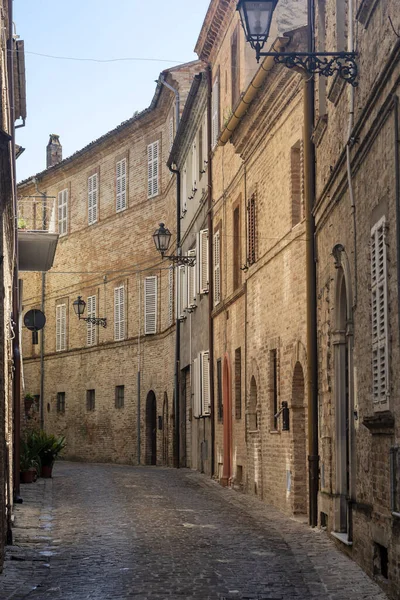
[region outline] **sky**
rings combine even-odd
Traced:
[[[35,0],[14,0],[14,18],[16,32],[25,43],[25,52],[27,88],[27,119],[25,128],[17,129],[17,143],[26,149],[17,161],[17,178],[18,182],[46,169],[46,148],[50,133],[58,134],[63,147],[63,159],[70,155],[132,116],[136,110],[140,111],[148,106],[154,94],[157,78],[162,70],[198,58],[193,52],[210,0]],[[60,57],[85,58],[100,60],[122,58],[157,59],[134,61],[98,62],[67,60],[44,57],[36,54],[43,54]]]

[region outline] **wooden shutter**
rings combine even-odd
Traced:
[[[125,290],[124,286],[120,286],[114,289],[114,341],[122,341],[125,337]]]
[[[178,318],[180,319],[185,318],[185,310],[188,304],[187,301],[187,287],[186,266],[182,265],[178,267]]]
[[[204,170],[205,170],[208,163],[208,128],[207,111],[205,114],[203,125],[203,163],[201,167],[203,171]]]
[[[145,278],[144,286],[145,298],[145,335],[155,334],[157,330],[157,276],[150,276]]]
[[[97,222],[98,206],[98,177],[97,172],[88,178],[88,223],[89,225],[93,224]]]
[[[67,234],[67,226],[68,204],[68,189],[64,189],[58,193],[58,231],[60,236]]]
[[[197,147],[196,142],[194,142],[192,148],[192,196],[197,191],[198,173],[198,164],[197,151]]]
[[[158,195],[159,191],[159,140],[147,146],[148,148],[148,198],[152,198]]]
[[[127,166],[127,162],[126,158],[116,163],[116,212],[120,212],[126,208],[126,190]]]
[[[221,288],[220,265],[220,231],[217,231],[214,235],[214,305],[218,305],[221,300]]]
[[[193,308],[196,307],[196,265],[192,266],[194,267],[187,266],[188,292],[188,301],[187,303],[189,308]],[[196,257],[196,249],[192,249],[188,251],[188,257]]]
[[[87,326],[87,346],[91,346],[96,344],[96,326],[88,321]],[[87,317],[96,318],[96,296],[94,295],[88,297],[87,302]]]
[[[56,351],[62,351],[66,350],[66,304],[56,305]]]
[[[231,84],[232,106],[233,110],[236,106],[240,97],[240,62],[239,39],[239,24],[234,31],[231,40]]]
[[[181,209],[181,213],[184,214],[187,212],[187,202],[188,198],[187,183],[187,171],[186,162],[185,164],[182,173],[182,187],[181,196],[182,202]]]
[[[210,398],[209,359],[209,351],[200,353],[201,365],[201,411],[204,416],[210,415],[211,409],[210,402]]]
[[[208,230],[200,230],[199,245],[199,288],[200,294],[208,293],[209,270],[208,259]]]
[[[371,235],[371,281],[372,303],[372,355],[373,377],[373,400],[375,409],[382,410],[388,408],[389,394],[389,346],[388,323],[387,266],[386,231],[385,219],[384,217],[372,228]]]
[[[200,381],[200,359],[196,357],[193,361],[192,383],[193,389],[193,414],[194,418],[199,418],[201,415],[201,411],[200,392],[201,388]]]
[[[168,324],[170,327],[173,323],[174,317],[174,267],[171,265],[168,272],[168,293],[169,297],[168,314]]]
[[[256,213],[255,194],[253,194],[249,200],[247,209],[248,213],[248,256],[247,261],[248,265],[253,265],[256,261]]]
[[[212,146],[214,149],[218,141],[219,131],[219,77],[217,77],[213,85],[212,94]]]

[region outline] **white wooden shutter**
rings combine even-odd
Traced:
[[[212,147],[214,148],[217,144],[219,133],[219,79],[217,78],[214,83],[212,91]]]
[[[174,118],[172,117],[170,117],[169,124],[169,152],[171,152],[173,146],[174,138]]]
[[[218,305],[221,300],[221,285],[220,262],[220,231],[217,231],[214,235],[214,305]]]
[[[210,398],[209,359],[209,352],[208,351],[200,353],[201,367],[201,411],[203,416],[210,415],[211,409],[210,402]]]
[[[205,114],[202,130],[203,134],[203,155],[204,163],[202,166],[202,170],[205,170],[208,163],[208,131],[207,126],[208,128],[207,111]]]
[[[56,305],[56,351],[62,351],[66,350],[66,304]]]
[[[192,194],[190,195],[194,195],[195,191],[197,191],[198,171],[198,158],[196,140],[193,144],[192,149]]]
[[[148,148],[148,198],[152,198],[158,195],[159,191],[159,140],[147,146]]]
[[[171,326],[174,320],[174,267],[171,265],[168,272],[168,293],[169,297],[168,314],[168,325]]]
[[[196,307],[196,263],[193,267],[187,266],[188,292],[188,301],[187,303],[189,308],[193,308]],[[196,249],[192,249],[188,251],[188,257],[196,257]]]
[[[199,288],[200,294],[208,293],[209,270],[208,259],[208,229],[200,231],[199,244]]]
[[[187,167],[185,162],[185,164],[182,172],[182,176],[181,203],[182,201],[181,209],[181,213],[184,214],[186,213],[187,209],[188,192],[187,187]]]
[[[88,178],[88,223],[89,225],[93,224],[97,222],[98,212],[98,177],[97,172]]]
[[[150,276],[145,278],[144,286],[145,296],[145,300],[144,304],[145,308],[145,335],[155,334],[157,330],[157,276]]]
[[[126,189],[127,167],[127,162],[126,157],[116,163],[116,212],[120,212],[126,208]]]
[[[96,344],[96,326],[88,321],[87,323],[87,346],[91,346]],[[96,318],[96,296],[94,295],[88,297],[87,302],[87,317]]]
[[[375,409],[382,410],[388,408],[389,394],[389,339],[388,330],[387,257],[385,219],[384,217],[371,229],[371,274],[372,308],[372,355],[373,377],[373,400]]]
[[[67,221],[68,209],[68,189],[64,189],[58,193],[58,231],[60,236],[66,234],[68,225]]]
[[[120,286],[114,289],[114,341],[122,341],[125,337],[125,290],[124,286]]]
[[[192,394],[193,400],[193,414],[194,418],[199,418],[201,415],[201,408],[200,395],[201,391],[200,378],[200,362],[199,358],[195,358],[193,361],[192,384],[193,388]]]
[[[178,318],[180,319],[185,318],[185,310],[188,306],[187,297],[187,278],[186,269],[188,268],[182,265],[178,267],[178,290],[179,288],[178,297]]]

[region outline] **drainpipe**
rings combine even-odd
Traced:
[[[19,280],[18,263],[19,259],[18,246],[18,237],[17,218],[18,210],[17,201],[16,178],[15,139],[15,119],[14,96],[14,56],[13,33],[13,0],[8,0],[8,32],[7,49],[8,53],[7,62],[9,87],[10,127],[11,140],[10,147],[10,158],[12,174],[12,191],[14,210],[14,238],[15,250],[14,257],[15,263],[13,277],[13,291],[12,295],[13,301],[12,316],[15,329],[15,335],[13,341],[14,376],[12,389],[13,395],[13,445],[14,449],[13,460],[13,491],[14,501],[21,502],[20,493],[20,406],[21,368],[20,345],[19,322]]]
[[[213,327],[213,320],[212,313],[214,302],[214,293],[213,284],[214,280],[213,263],[213,226],[212,203],[212,138],[212,128],[211,124],[212,120],[212,74],[211,65],[207,66],[208,85],[207,108],[207,129],[208,149],[207,147],[208,161],[207,169],[208,177],[208,211],[207,216],[208,238],[208,253],[209,275],[209,292],[208,296],[209,306],[209,321],[208,325],[209,333],[209,365],[210,387],[210,403],[211,409],[210,413],[211,427],[211,478],[215,473],[215,417],[214,394],[214,350]]]
[[[315,113],[314,98],[314,78],[309,76],[304,85],[304,151],[305,173],[305,205],[306,237],[306,276],[307,298],[307,352],[308,407],[309,469],[309,523],[312,527],[316,527],[318,523],[318,504],[319,470],[318,439],[318,373],[317,350],[317,316],[316,293],[315,222],[313,212],[315,197],[315,147],[312,140]],[[308,0],[308,52],[314,52],[314,21],[313,0]]]
[[[395,186],[396,208],[397,236],[397,277],[398,299],[398,316],[399,338],[400,340],[400,149],[399,126],[399,99],[397,95],[395,95],[393,100],[394,106],[394,117],[395,121],[394,128],[394,138],[395,146],[394,150],[395,162]]]
[[[40,425],[41,429],[44,429],[44,379],[45,375],[44,370],[45,337],[45,329],[43,328],[41,332],[40,347],[40,403],[39,407]],[[44,271],[42,275],[41,304],[41,309],[44,314],[45,312],[45,294],[46,278],[46,274]],[[43,206],[44,218],[46,218],[46,204],[47,198],[46,193],[39,190],[38,186],[38,182],[36,178],[33,178],[37,194],[42,196],[43,200]]]
[[[176,125],[175,130],[177,131],[178,129],[180,117],[180,98],[179,91],[175,88],[170,85],[165,79],[164,75],[162,74],[161,73],[159,81],[166,87],[174,93],[175,97],[176,120]]]

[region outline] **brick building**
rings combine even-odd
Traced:
[[[316,30],[318,47],[322,50],[357,50],[359,67],[358,88],[347,86],[338,79],[319,79],[316,96],[317,119],[315,133],[317,168],[316,226],[319,351],[319,393],[321,474],[319,504],[321,524],[326,525],[346,551],[395,598],[400,598],[399,585],[400,541],[399,376],[397,366],[399,359],[399,120],[398,103],[400,79],[399,6],[395,0],[362,2],[321,0],[316,3]]]
[[[174,276],[167,261],[162,262],[155,249],[152,235],[159,221],[174,222],[177,183],[165,163],[173,141],[175,122],[175,96],[160,80],[178,88],[183,104],[200,63],[194,62],[171,69],[161,75],[151,106],[63,161],[58,136],[51,136],[47,151],[48,169],[19,184],[18,191],[21,197],[41,194],[46,201],[55,200],[57,207],[56,224],[59,240],[53,267],[45,274],[24,274],[23,311],[40,307],[46,314],[47,321],[39,345],[34,345],[27,330],[23,331],[25,392],[40,397],[43,424],[47,430],[67,436],[67,457],[74,459],[169,465],[172,460],[173,373],[174,323]],[[73,306],[79,295],[86,304],[85,318],[106,318],[106,327],[78,319]]]

